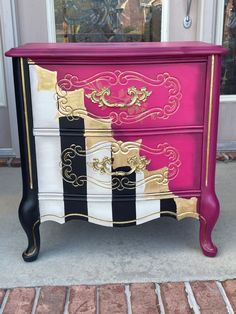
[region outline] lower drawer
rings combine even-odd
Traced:
[[[151,134],[147,133],[141,134],[137,132],[128,134],[121,133],[105,134],[89,134],[85,135],[65,132],[61,134],[55,130],[35,130],[36,153],[39,193],[59,193],[67,195],[104,195],[108,197],[116,197],[127,196],[132,197],[136,195],[147,197],[151,195],[162,195],[170,193],[178,194],[184,191],[200,191],[200,186],[202,137],[202,133],[164,134]]]
[[[41,222],[51,220],[61,223],[76,218],[100,225],[112,227],[114,226],[118,227],[134,225],[138,225],[165,216],[169,216],[179,220],[186,217],[198,218],[198,197],[191,197],[188,195],[178,197],[169,195],[160,200],[153,197],[146,198],[137,196],[133,197],[128,197],[117,198],[97,196],[79,197],[59,194],[39,193],[39,202],[40,218]]]

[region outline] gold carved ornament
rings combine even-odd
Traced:
[[[98,158],[94,158],[92,163],[89,163],[89,167],[90,165],[95,171],[99,171],[102,174],[107,174],[111,175],[124,176],[129,175],[135,172],[139,172],[145,170],[146,166],[146,165],[150,164],[150,160],[148,160],[143,156],[139,157],[135,156],[131,156],[133,157],[128,158],[127,162],[131,169],[130,171],[116,171],[112,172],[109,170],[109,166],[111,166],[113,162],[113,159],[108,157],[104,157],[101,162]]]
[[[147,99],[152,93],[152,91],[148,91],[146,87],[142,87],[139,91],[136,87],[129,87],[127,93],[130,96],[132,96],[130,101],[129,103],[121,102],[115,102],[111,103],[104,97],[106,96],[110,96],[111,92],[109,88],[107,87],[103,87],[100,92],[95,89],[89,94],[86,94],[86,97],[90,99],[93,103],[98,103],[100,108],[104,106],[109,107],[116,107],[123,108],[130,107],[134,105],[139,106],[141,105],[141,102],[145,102]]]
[[[181,85],[178,79],[166,72],[159,74],[153,79],[146,76],[140,73],[132,71],[123,71],[117,70],[113,72],[106,71],[98,73],[86,79],[80,80],[76,75],[66,74],[56,85],[56,97],[58,104],[58,109],[60,116],[64,116],[71,121],[80,119],[80,118],[88,115],[95,119],[101,119],[105,122],[110,123],[110,119],[115,124],[119,125],[126,124],[134,124],[143,120],[149,117],[153,119],[167,119],[178,111],[182,97]],[[105,97],[110,95],[109,88],[103,88],[98,92],[100,85],[113,86],[119,85],[123,86],[134,81],[145,84],[152,87],[164,87],[168,92],[168,101],[161,107],[159,103],[153,107],[135,114],[130,114],[127,112],[122,110],[118,112],[114,111],[111,112],[106,116],[101,117],[91,112],[88,112],[84,106],[75,106],[70,103],[69,96],[72,90],[77,90],[81,89],[86,90],[91,89],[92,93],[86,93],[85,96],[95,103],[97,103],[103,108],[109,108],[107,107],[135,109],[141,108],[140,103],[145,104],[145,100],[152,94],[145,86],[138,90],[131,87],[129,92],[132,97],[130,102],[125,103],[118,101],[119,102],[109,103]]]
[[[144,165],[148,165],[149,161],[143,156],[137,156],[137,159],[129,160],[130,165],[132,165],[132,171],[142,171],[146,174],[143,179],[134,182],[129,180],[124,176],[120,178],[114,177],[112,179],[112,187],[110,181],[102,181],[90,176],[81,175],[77,176],[75,169],[73,169],[73,159],[79,156],[85,157],[103,149],[110,148],[110,144],[102,142],[99,142],[90,149],[85,151],[80,145],[73,144],[62,152],[61,157],[61,167],[63,180],[71,184],[75,187],[83,186],[86,181],[88,181],[103,188],[117,190],[121,191],[125,189],[134,189],[137,187],[155,182],[159,185],[167,185],[169,180],[173,180],[178,175],[181,162],[179,158],[180,157],[178,151],[167,143],[158,144],[156,148],[151,148],[142,144],[142,150],[156,155],[163,154],[169,159],[168,168],[163,168],[161,172],[157,171],[150,172],[141,167]],[[126,154],[133,148],[137,148],[140,144],[136,142],[124,142],[118,141],[111,144],[112,153],[115,154],[119,152]],[[105,160],[93,162],[90,166],[94,163],[97,168],[96,171],[104,170],[103,174],[107,173],[106,168],[111,176],[108,165],[112,162],[108,157],[104,157],[108,159]],[[144,158],[140,164],[140,158],[143,157]],[[139,167],[136,165],[139,164]],[[126,171],[125,175],[127,175]],[[128,163],[128,157],[127,162]]]

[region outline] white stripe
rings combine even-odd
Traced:
[[[228,298],[222,285],[220,282],[216,281],[216,285],[217,285],[220,292],[223,298],[226,305],[227,310],[229,314],[234,314],[234,311],[230,303]]]
[[[41,288],[36,287],[35,290],[35,297],[32,309],[32,313],[30,314],[35,314],[36,312],[36,310],[38,302],[40,296],[40,292]]]
[[[193,310],[195,314],[200,314],[200,309],[195,299],[191,286],[189,282],[185,282],[184,285],[185,283],[185,290],[187,295],[188,301],[188,302],[190,306]]]
[[[3,314],[4,313],[4,309],[7,303],[8,298],[10,293],[10,290],[8,289],[5,294],[2,304],[0,310],[0,314]]]
[[[61,146],[59,134],[59,129],[58,132],[58,137],[43,137],[37,136],[35,137],[36,153],[38,180],[39,199],[40,197],[40,193],[57,193],[60,195],[57,200],[39,200],[39,204],[40,216],[49,215],[51,214],[63,217],[65,213],[63,197],[63,181],[61,173],[60,164]],[[65,222],[64,218],[60,219],[55,218],[54,220],[60,223]],[[42,221],[48,220],[48,218],[42,218]]]
[[[36,67],[35,65],[29,65],[30,78],[31,92],[32,106],[33,118],[34,128],[54,128],[59,129],[59,123],[57,105],[57,101],[55,97],[56,91],[43,91],[38,90],[38,77]]]
[[[113,227],[112,220],[112,189],[106,189],[91,182],[87,180],[87,197],[88,215],[106,221],[99,221],[93,218],[89,218],[89,222],[103,225]],[[98,151],[93,154],[88,154],[86,157],[86,162],[87,176],[91,177],[97,180],[102,181],[110,182],[111,187],[111,174],[102,174],[98,171],[94,170],[91,164],[94,158],[98,158],[101,161],[105,157],[111,157],[111,143],[107,142],[106,148],[102,149]],[[106,204],[99,202],[94,202],[94,200],[90,200],[90,195],[99,194],[105,194],[105,200]],[[111,172],[111,166],[108,166],[109,171]],[[86,148],[87,146],[87,139],[86,141]]]
[[[160,314],[165,314],[164,306],[163,303],[161,295],[160,288],[159,284],[155,283],[155,287],[156,287],[155,291],[157,295],[158,299],[158,301],[160,309]]]
[[[141,224],[154,219],[159,218],[160,218],[160,200],[154,199],[149,199],[144,196],[141,200],[138,195],[144,195],[145,191],[145,185],[141,185],[136,187],[136,213],[137,225]],[[136,172],[136,182],[144,179],[144,173],[142,172]],[[142,217],[146,217],[147,218],[142,218]]]
[[[127,306],[128,312],[127,314],[132,314],[131,298],[130,286],[129,285],[125,285],[125,293],[127,302]]]
[[[66,299],[64,309],[64,313],[62,314],[68,314],[69,312],[70,295],[71,289],[70,287],[67,288]]]
[[[99,298],[100,291],[99,288],[100,290],[99,286],[97,286],[96,291],[96,314],[100,314],[100,310],[99,305],[100,305]]]

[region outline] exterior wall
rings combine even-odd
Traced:
[[[11,139],[10,128],[9,117],[8,108],[6,107],[1,108],[0,106],[0,125],[1,129],[0,136],[0,149],[3,148],[11,148]]]
[[[183,26],[183,22],[184,18],[186,15],[186,0],[180,0],[176,1],[176,5],[173,5],[174,1],[170,0],[169,0],[170,4],[169,23],[169,40],[172,41],[180,41],[197,40],[198,38],[197,32],[198,28],[198,16],[199,10],[198,6],[200,1],[192,1],[192,7],[191,5],[190,15],[192,19],[192,24],[191,28],[187,29],[186,30]]]
[[[22,44],[30,42],[48,42],[47,21],[46,0],[16,0],[16,12],[18,28],[18,38],[19,44]]]
[[[218,149],[221,150],[232,149],[236,150],[236,125],[235,121],[236,115],[236,103],[232,102],[221,102],[220,106],[219,119],[218,140]]]

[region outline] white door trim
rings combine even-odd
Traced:
[[[55,19],[54,4],[54,0],[46,0],[46,5],[47,17],[47,21],[48,37],[48,41],[52,43],[55,43],[56,41],[56,30]]]
[[[218,2],[222,0],[200,0],[199,3],[198,10],[198,14],[199,20],[198,18],[197,33],[197,40],[198,40],[210,43],[215,43],[216,29],[216,20],[218,13],[219,15],[218,8]]]
[[[20,153],[19,152],[18,133],[16,112],[14,86],[12,60],[9,58],[4,57],[5,78],[6,82],[6,87],[7,105],[9,113],[11,136],[12,149],[0,149],[0,156],[6,154],[15,156],[19,157]],[[2,26],[2,39],[3,51],[6,51],[13,47],[17,46],[18,42],[15,11],[15,0],[10,0],[6,1],[4,0],[0,0],[0,14]]]

